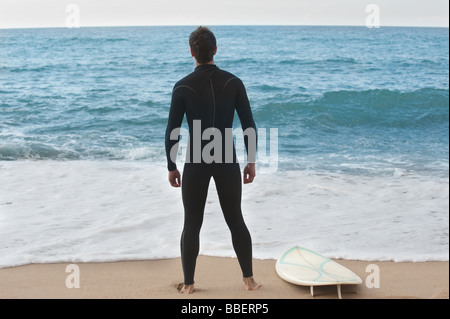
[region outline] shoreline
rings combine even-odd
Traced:
[[[276,274],[275,267],[276,260],[266,260],[254,259],[254,278],[264,286],[256,291],[245,291],[241,278],[240,268],[235,258],[199,256],[197,263],[195,293],[187,296],[178,293],[175,287],[182,282],[181,258],[141,261],[130,261],[87,263],[78,263],[80,288],[67,288],[66,281],[73,284],[70,280],[75,272],[66,267],[72,263],[34,264],[0,269],[0,299],[178,299],[196,300],[200,299],[337,299],[336,286],[315,287],[315,297],[311,296],[309,287],[298,286],[285,282]],[[356,290],[354,286],[342,286],[342,299],[449,299],[449,262],[411,262],[335,260],[360,276],[363,282]],[[368,288],[365,281],[371,273],[366,266],[376,264],[380,271],[380,288]]]

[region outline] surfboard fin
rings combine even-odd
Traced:
[[[342,299],[341,286],[342,285],[337,285],[338,298],[341,299]],[[314,296],[314,286],[310,286],[310,292],[312,296],[313,298]]]

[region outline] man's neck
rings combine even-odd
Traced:
[[[207,63],[203,63],[201,64],[196,61],[195,62],[195,66],[197,67],[201,65],[214,65],[215,63],[213,59],[212,61],[211,61]]]

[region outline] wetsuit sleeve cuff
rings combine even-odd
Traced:
[[[177,165],[174,163],[169,163],[168,166],[168,171],[175,171],[177,169]]]

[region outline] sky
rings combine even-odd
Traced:
[[[449,0],[443,0],[32,0],[0,0],[0,28],[12,28],[86,26],[134,26],[157,25],[321,25],[365,25],[369,15],[374,14],[374,11],[365,12],[368,5],[375,4],[379,9],[380,26],[418,26],[449,27]]]

